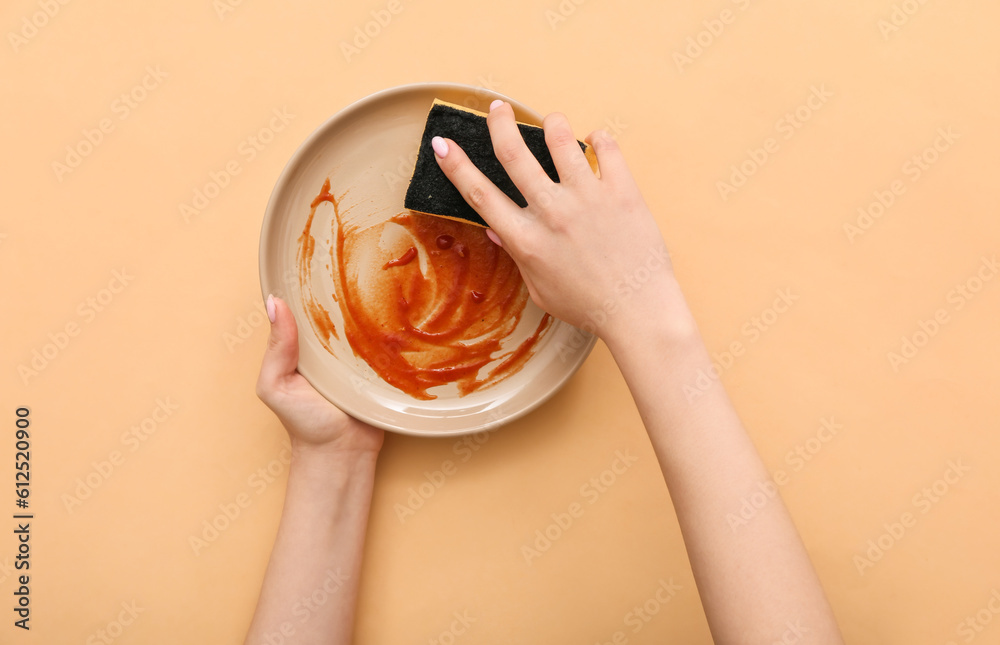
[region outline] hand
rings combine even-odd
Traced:
[[[384,432],[347,415],[318,393],[308,381],[297,371],[298,355],[297,324],[286,302],[270,295],[267,302],[268,317],[272,322],[268,345],[264,355],[256,387],[257,396],[277,415],[289,434],[294,451],[304,449],[328,452],[369,452],[377,454],[383,444]]]
[[[587,137],[597,155],[601,177],[595,177],[564,115],[552,113],[543,120],[545,138],[561,181],[553,183],[528,149],[517,129],[511,105],[495,100],[487,119],[495,154],[528,203],[523,210],[483,175],[453,140],[435,137],[434,146],[439,166],[473,208],[491,225],[490,237],[505,248],[517,264],[534,302],[547,312],[576,326],[590,329],[602,337],[616,329],[625,335],[635,320],[664,316],[663,294],[680,294],[674,283],[672,268],[663,238],[628,169],[617,143],[602,130]]]

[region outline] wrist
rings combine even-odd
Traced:
[[[292,439],[290,473],[299,473],[309,479],[322,481],[327,484],[345,483],[373,480],[379,451],[367,450],[343,449],[327,444],[312,444]]]
[[[649,351],[650,344],[682,347],[701,342],[697,325],[676,279],[671,274],[655,284],[648,284],[642,292],[632,295],[629,301],[622,303],[614,312],[609,314],[605,323],[599,331],[599,335],[615,356],[634,350]]]

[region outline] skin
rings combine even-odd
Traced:
[[[520,209],[479,172],[452,140],[436,139],[435,150],[440,167],[492,229],[491,233],[516,261],[534,302],[556,317],[595,332],[609,347],[632,393],[669,488],[713,638],[717,644],[843,644],[835,618],[803,544],[780,496],[776,492],[746,525],[734,528],[727,519],[770,477],[718,378],[692,396],[689,389],[700,369],[710,374],[710,358],[672,269],[661,234],[614,140],[601,130],[587,137],[598,157],[600,177],[593,175],[564,115],[551,114],[544,121],[545,136],[562,182],[552,183],[526,147],[516,127],[512,106],[497,100],[487,119],[496,155],[529,204]],[[280,417],[292,440],[293,454],[284,510],[256,612],[246,642],[257,644],[288,620],[295,632],[283,642],[350,643],[376,458],[383,439],[382,432],[348,417],[327,402],[297,372],[297,343],[294,319],[283,301],[268,298],[273,327],[257,387],[258,395]],[[303,623],[294,613],[294,603],[323,585],[324,571],[338,568],[347,574],[346,582]]]
[[[518,134],[511,105],[496,100],[487,119],[496,155],[529,204],[524,210],[512,202],[473,166],[459,147],[447,139],[435,146],[439,166],[490,226],[519,267],[535,303],[556,317],[593,330],[607,344],[629,387],[651,441],[673,501],[710,629],[717,644],[773,643],[789,636],[797,643],[836,644],[843,643],[835,618],[804,546],[778,493],[746,525],[734,529],[727,519],[770,477],[718,378],[696,396],[686,393],[700,370],[710,374],[711,360],[667,258],[655,266],[654,258],[665,258],[664,240],[629,171],[617,143],[601,130],[587,137],[598,158],[600,177],[593,175],[564,115],[551,113],[543,122],[545,137],[561,180],[557,185],[546,176]]]
[[[245,643],[252,644],[279,642],[347,644],[351,642],[360,578],[360,573],[377,457],[383,442],[383,431],[351,418],[328,402],[297,372],[298,354],[297,327],[288,306],[278,298],[269,297],[268,312],[273,324],[257,384],[257,394],[277,415],[289,434],[292,454],[283,512],[257,606]]]

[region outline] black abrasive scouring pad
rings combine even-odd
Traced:
[[[464,221],[482,226],[488,225],[467,202],[438,166],[431,143],[433,136],[448,137],[458,144],[477,168],[519,206],[524,207],[528,204],[495,156],[486,120],[486,114],[436,99],[429,112],[423,133],[414,171],[405,196],[404,207],[412,211]],[[518,127],[527,146],[553,181],[559,182],[558,175],[544,138],[542,127],[518,123]],[[592,147],[583,142],[579,142],[593,170],[597,171],[597,162]]]

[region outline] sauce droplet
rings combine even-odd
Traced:
[[[437,247],[443,250],[449,249],[453,244],[455,240],[451,235],[444,234],[437,237],[436,242]]]
[[[481,303],[485,299],[485,295],[481,292],[473,290],[471,293],[471,299],[476,303]]]
[[[403,255],[396,259],[388,261],[383,267],[383,269],[387,269],[391,267],[405,265],[412,261],[417,255],[417,251],[415,247],[410,247]]]

